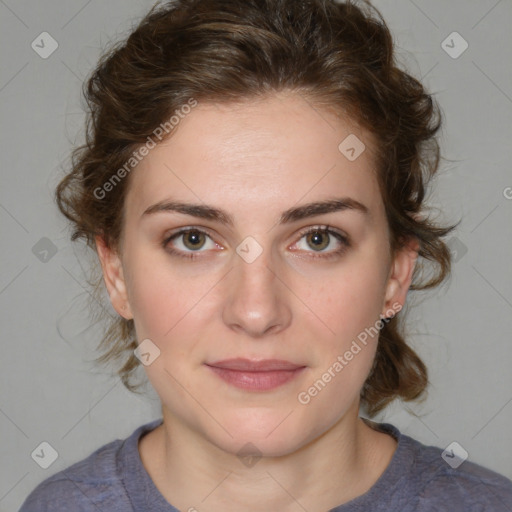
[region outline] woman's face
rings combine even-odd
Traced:
[[[338,424],[343,417],[358,410],[359,395],[375,356],[380,315],[393,316],[404,302],[416,255],[411,249],[391,258],[384,208],[374,172],[368,135],[344,120],[317,109],[299,95],[279,94],[262,101],[231,105],[198,104],[179,124],[173,137],[150,151],[133,172],[126,200],[121,257],[99,247],[107,285],[114,307],[126,318],[133,318],[139,343],[147,339],[144,346],[147,374],[162,402],[165,419],[234,454],[249,442],[265,455],[281,455],[295,451]],[[189,212],[173,210],[177,203],[187,205]],[[247,368],[229,360],[249,360]],[[249,364],[266,360],[259,368]],[[328,224],[330,232],[320,231]]]

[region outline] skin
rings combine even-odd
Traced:
[[[374,172],[371,136],[344,117],[315,108],[298,93],[278,93],[261,100],[222,105],[200,104],[180,122],[172,137],[154,148],[130,175],[120,251],[107,248],[99,236],[96,241],[105,281],[113,306],[125,319],[133,318],[139,342],[148,337],[162,352],[145,370],[162,403],[163,425],[141,439],[139,449],[143,464],[163,496],[179,510],[217,511],[268,510],[323,512],[367,492],[387,467],[397,446],[392,437],[371,428],[358,417],[360,391],[370,371],[377,345],[376,335],[307,405],[299,403],[298,394],[309,389],[350,346],[355,338],[406,299],[418,251],[415,239],[392,257],[384,207]],[[274,390],[260,392],[237,389],[222,380],[203,364],[236,356],[256,360],[276,358],[307,366],[297,378]],[[306,203],[349,196],[368,207],[368,215],[350,209],[318,215],[288,224],[278,224],[281,212]],[[232,214],[234,225],[169,211],[143,215],[147,207],[168,199],[211,205]],[[343,245],[332,235],[323,235],[318,249],[303,230],[327,225],[349,237],[350,244],[340,256],[333,253]],[[352,163],[337,148],[349,134],[354,134],[366,144],[366,150]],[[253,237],[264,251],[251,263],[244,261],[235,250],[247,236]],[[209,235],[194,241],[182,234],[164,248],[163,241],[180,228],[192,227],[206,229]],[[249,442],[263,455],[253,466],[244,465],[236,453]],[[197,256],[194,260],[169,254],[168,247]]]

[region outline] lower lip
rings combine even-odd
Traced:
[[[226,382],[234,386],[242,389],[258,391],[266,391],[274,389],[285,384],[298,376],[306,367],[301,367],[294,370],[285,370],[263,371],[254,372],[233,370],[210,366],[207,365],[210,369]]]

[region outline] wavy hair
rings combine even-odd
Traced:
[[[420,244],[418,263],[413,274],[412,291],[437,287],[450,273],[450,252],[442,238],[458,225],[440,226],[424,214],[426,188],[439,168],[440,152],[436,135],[441,125],[441,110],[420,82],[398,66],[390,32],[379,11],[368,2],[336,2],[332,0],[177,0],[156,3],[126,38],[105,50],[83,88],[87,106],[85,143],[72,151],[72,166],[56,188],[56,200],[59,208],[72,224],[72,241],[81,238],[94,250],[96,236],[101,235],[109,247],[118,249],[122,233],[124,202],[130,179],[121,179],[111,188],[106,199],[96,192],[123,166],[154,132],[192,98],[200,102],[236,102],[282,91],[297,91],[319,106],[346,114],[372,134],[377,144],[376,169],[389,227],[391,250],[396,251],[409,237],[416,237]],[[400,316],[393,316],[381,329],[373,367],[361,391],[361,403],[372,417],[394,399],[415,400],[423,396],[428,384],[427,367],[406,341]],[[133,321],[118,317],[108,327],[97,349],[103,352],[96,362],[118,361],[117,372],[126,388],[136,392],[139,386],[131,382],[139,363],[133,352],[137,345]],[[424,263],[433,267],[428,279],[423,273]]]

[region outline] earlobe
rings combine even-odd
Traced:
[[[401,309],[404,305],[406,300],[406,296],[412,281],[413,274],[420,246],[419,242],[416,238],[412,238],[398,250],[393,259],[387,284],[383,316],[389,316],[390,309],[396,310],[396,305],[399,304]]]
[[[126,285],[124,277],[122,263],[118,253],[107,246],[103,238],[99,235],[95,237],[96,248],[102,269],[103,277],[112,305],[119,315],[127,319],[133,318],[126,291]]]

